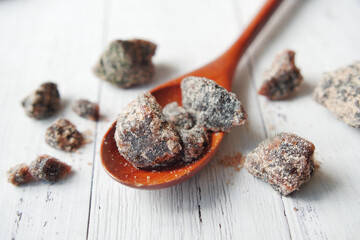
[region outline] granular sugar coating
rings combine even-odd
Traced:
[[[351,65],[323,75],[323,77],[318,84],[313,94],[313,98],[319,103],[327,108],[340,119],[347,124],[351,126],[356,128],[360,128],[360,62],[356,62]]]
[[[22,163],[23,164],[19,164],[9,169],[7,173],[8,181],[10,183],[17,186],[20,185],[30,182],[32,179],[32,177],[29,171],[29,167],[26,164]]]
[[[74,124],[73,124],[69,121],[65,119],[59,119],[54,123],[46,130],[45,139],[46,143],[55,148],[69,152],[77,150],[82,144],[83,142],[83,137],[81,133],[77,130]]]
[[[177,102],[172,102],[168,104],[163,108],[163,113],[170,122],[176,127],[182,129],[189,129],[193,127],[194,126],[194,122],[190,114],[182,107],[177,104]]]
[[[276,56],[276,57],[272,64],[271,69],[267,70],[264,74],[264,82],[260,89],[258,93],[265,96],[271,100],[279,100],[284,99],[290,96],[294,92],[298,90],[301,83],[302,83],[303,79],[299,69],[295,65],[295,52],[290,50],[285,50]]]
[[[235,94],[227,91],[227,90],[220,86],[212,80],[206,78],[196,77],[186,77],[181,81],[182,101],[182,105],[196,120],[197,124],[201,125],[214,132],[223,131],[228,132],[232,126],[245,124],[247,117],[247,115],[241,102],[237,100]]]
[[[99,106],[97,103],[93,103],[87,100],[83,99],[78,99],[73,105],[73,111],[78,115],[84,118],[91,119],[89,120],[97,121],[99,118]]]
[[[250,173],[268,183],[277,191],[282,195],[287,195],[294,191],[299,189],[302,184],[310,180],[315,171],[315,167],[313,157],[315,146],[307,140],[291,133],[280,133],[262,142],[250,153],[246,157],[244,166]]]
[[[96,75],[103,80],[108,81],[122,88],[128,88],[132,86],[146,83],[150,81],[154,74],[154,67],[151,58],[155,54],[156,46],[153,42],[138,39],[128,40],[130,41],[116,40],[111,42],[109,46],[101,56],[99,61],[95,66],[93,70]]]
[[[60,161],[59,160],[48,155],[40,155],[37,159],[30,163],[29,171],[34,178],[48,181],[53,182],[55,182],[62,178],[71,171],[71,166],[68,165]]]
[[[209,143],[208,134],[205,128],[199,125],[197,125],[190,129],[179,129],[183,150],[183,154],[182,161],[186,162],[190,162],[199,158],[208,144]]]
[[[171,164],[176,160],[182,149],[179,136],[173,125],[168,122],[161,110],[161,106],[156,101],[154,97],[149,92],[141,95],[135,100],[128,104],[124,110],[119,114],[116,125],[115,138],[120,154],[137,168],[153,168],[161,166],[165,166]]]
[[[37,119],[41,119],[49,117],[55,114],[59,110],[60,106],[60,95],[57,88],[57,84],[50,82],[42,83],[41,86],[22,101],[22,105],[25,111],[28,116]]]

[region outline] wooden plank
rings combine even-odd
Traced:
[[[217,155],[207,167],[192,179],[174,187],[157,191],[142,191],[128,188],[117,183],[108,177],[101,166],[98,152],[96,156],[89,232],[88,239],[239,239],[243,238],[258,239],[286,239],[290,238],[281,198],[265,185],[261,185],[244,171],[238,172],[218,164],[219,158],[240,151],[247,153],[265,136],[253,86],[249,81],[251,77],[245,60],[236,74],[236,81],[234,91],[245,104],[251,118],[250,123],[243,127],[234,129],[224,140]],[[110,5],[108,35],[107,42],[116,38],[127,38],[140,37],[155,41],[159,46],[155,59],[157,74],[152,84],[127,90],[117,89],[107,83],[103,83],[100,102],[110,122],[101,122],[98,127],[97,150],[104,134],[121,109],[141,92],[147,91],[158,84],[202,65],[211,60],[228,47],[245,26],[237,24],[232,2],[214,1],[185,1],[176,4],[165,1],[149,2],[124,2],[112,1]]]
[[[1,239],[78,239],[85,238],[87,229],[94,143],[87,144],[76,153],[70,154],[53,149],[44,142],[45,129],[56,119],[60,117],[65,117],[75,123],[80,131],[93,132],[86,137],[93,139],[95,132],[95,123],[80,118],[72,112],[71,105],[74,100],[81,97],[96,101],[98,90],[98,81],[91,72],[91,68],[99,54],[101,48],[102,30],[102,1],[0,1],[0,107],[2,112],[0,119],[0,159],[2,159],[2,169],[0,173],[0,214],[1,218],[0,231]],[[32,161],[37,155],[47,153],[60,159],[73,166],[74,174],[56,184],[49,184],[41,182],[22,187],[15,187],[6,182],[6,170],[15,164]],[[48,79],[57,82],[63,101],[64,107],[60,113],[49,119],[36,121],[27,117],[20,105],[20,101],[40,84]]]
[[[360,32],[354,29],[354,23],[360,22],[360,8],[356,1],[339,2],[335,1],[299,1],[288,10],[281,22],[273,23],[281,26],[268,32],[267,40],[260,43],[258,48],[252,52],[253,64],[253,73],[257,89],[261,85],[262,79],[261,75],[264,70],[269,67],[276,53],[287,48],[293,49],[297,52],[296,61],[302,71],[305,81],[301,90],[296,96],[287,101],[271,102],[259,97],[267,131],[270,135],[283,131],[293,132],[314,142],[316,146],[316,158],[321,164],[320,170],[315,177],[298,192],[283,199],[289,223],[292,239],[355,239],[359,231],[360,217],[358,170],[360,165],[357,160],[360,155],[359,145],[360,139],[358,130],[350,127],[338,120],[327,110],[312,100],[311,95],[313,89],[323,72],[330,71],[349,64],[359,59],[360,45],[356,44],[360,39]]]

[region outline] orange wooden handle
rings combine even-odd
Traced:
[[[195,71],[197,75],[201,76],[202,75],[215,80],[221,85],[230,91],[231,88],[233,76],[237,65],[240,59],[250,44],[255,38],[262,28],[267,22],[271,16],[282,2],[284,0],[267,0],[258,13],[250,23],[241,35],[231,47],[222,55],[216,59],[212,62],[201,68]],[[216,79],[220,76],[225,76],[224,79]],[[209,73],[213,74],[211,77]]]

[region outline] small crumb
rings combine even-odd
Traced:
[[[244,161],[245,157],[239,152],[238,152],[231,156],[226,156],[224,157],[219,160],[219,164],[220,164],[225,167],[233,167],[236,171],[240,171],[240,170],[243,166],[244,165]]]
[[[8,182],[12,183],[12,184],[17,186],[23,184],[30,182],[32,179],[32,177],[29,171],[29,167],[25,164],[19,164],[9,169],[7,173],[8,177]]]
[[[93,103],[87,100],[83,99],[79,99],[73,104],[73,108],[72,108],[75,113],[81,117],[94,121],[98,121],[99,119],[99,106],[97,103]]]
[[[299,210],[295,207],[294,206],[294,211],[297,212]]]
[[[91,162],[87,162],[87,165],[92,166],[93,163]]]
[[[83,137],[81,133],[76,129],[76,126],[69,121],[65,119],[59,119],[51,125],[46,131],[45,138],[46,143],[53,147],[64,151],[73,152],[75,151],[82,145],[83,141]]]

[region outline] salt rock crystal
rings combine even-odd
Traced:
[[[252,152],[247,155],[244,166],[250,173],[268,183],[277,191],[282,195],[287,195],[300,188],[302,184],[310,180],[310,178],[315,174],[315,166],[313,156],[315,148],[314,144],[309,141],[294,134],[282,132],[261,142]]]
[[[56,84],[51,82],[47,82],[40,85],[41,86],[24,99],[21,103],[24,109],[26,114],[30,117],[37,119],[41,119],[49,117],[55,114],[59,110],[61,105],[60,100],[60,95]]]
[[[67,165],[66,163],[62,162],[55,158],[48,155],[41,155],[37,157],[37,159],[30,163],[29,170],[29,171],[34,178],[44,180],[51,182],[55,182],[62,178],[66,175],[71,171],[71,166]]]
[[[86,118],[90,120],[97,121],[99,118],[99,106],[97,103],[93,103],[85,99],[80,99],[76,101],[75,101],[72,108],[75,113],[81,117]]]
[[[191,116],[190,115],[183,107],[179,106],[177,102],[172,102],[168,104],[163,108],[163,113],[166,117],[175,127],[183,129],[189,129],[193,127],[194,126],[194,122]]]
[[[19,164],[9,169],[7,173],[8,182],[13,184],[14,185],[18,186],[19,185],[25,184],[31,181],[32,180],[32,176],[29,171],[29,167],[26,164],[22,163],[23,164]]]
[[[360,128],[360,62],[356,62],[353,64],[328,73],[325,73],[315,89],[313,93],[313,98],[319,103],[327,108],[338,118],[350,126],[357,128]]]
[[[190,162],[199,158],[209,143],[208,135],[206,130],[203,126],[197,125],[190,129],[180,129],[179,131],[183,148],[183,154],[182,161],[186,162]]]
[[[93,68],[94,73],[100,78],[122,88],[128,88],[132,86],[146,83],[150,81],[154,74],[154,66],[151,57],[155,54],[156,46],[153,42],[138,39],[135,39],[126,41],[120,40],[115,40],[110,43],[108,47],[101,56],[99,61]]]
[[[46,131],[45,136],[45,141],[51,146],[58,149],[65,151],[72,152],[77,150],[83,143],[83,137],[81,133],[77,130],[75,125],[70,122],[69,120],[63,119],[59,119],[53,123]]]
[[[272,64],[271,68],[264,73],[264,82],[260,89],[258,93],[265,96],[271,100],[279,100],[284,99],[290,96],[294,92],[299,90],[299,87],[303,80],[302,76],[299,69],[295,65],[295,52],[291,50],[285,50],[276,56]]]
[[[226,89],[220,86],[212,80],[205,78],[189,76],[183,79],[181,83],[182,99],[182,105],[196,120],[197,124],[201,125],[214,132],[224,131],[228,133],[231,127],[239,125],[243,125],[246,121],[247,115],[241,102],[237,100],[235,94],[227,91]]]
[[[146,93],[141,95],[135,100],[129,103],[123,111],[119,115],[117,119],[115,135],[114,136],[120,154],[137,168],[152,168],[171,164],[176,160],[182,149],[180,142],[180,138],[173,125],[168,122],[162,111],[161,107],[150,93]]]

